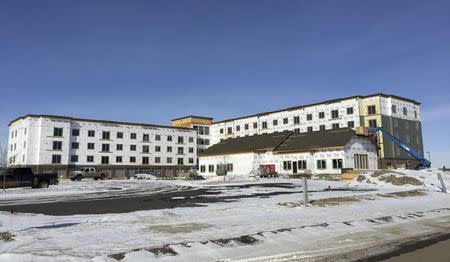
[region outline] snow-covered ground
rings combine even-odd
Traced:
[[[0,212],[0,232],[14,233],[14,240],[6,242],[0,240],[0,261],[115,261],[119,259],[126,261],[168,260],[173,261],[208,261],[224,259],[280,259],[284,257],[311,259],[346,249],[350,250],[396,238],[405,233],[418,234],[427,231],[425,220],[450,221],[450,194],[441,193],[435,170],[423,171],[396,170],[396,172],[374,175],[370,173],[365,174],[365,178],[346,183],[335,181],[309,180],[310,200],[335,198],[338,204],[321,206],[313,204],[307,207],[296,205],[301,199],[301,193],[275,195],[268,197],[240,198],[233,202],[219,202],[197,207],[150,210],[118,214],[51,216],[39,214],[12,213]],[[280,187],[228,187],[234,185],[269,182],[292,183],[296,186],[290,190],[301,191],[301,180],[266,179],[249,182],[254,179],[230,179],[221,185],[217,179],[206,181],[151,181],[133,180],[65,182],[46,191],[34,191],[25,189],[7,190],[0,200],[0,205],[21,201],[33,201],[40,198],[75,196],[83,197],[92,193],[101,196],[102,191],[114,196],[152,190],[180,190],[187,187],[208,187],[214,185],[214,189],[227,196],[250,195],[260,192],[280,192],[288,189]],[[424,184],[394,186],[385,179],[391,175],[398,177],[412,177]],[[450,188],[450,174],[441,172],[448,188]],[[389,193],[410,191],[417,193],[401,195]],[[362,236],[375,236],[372,240],[363,241]],[[340,202],[339,198],[350,200]],[[343,190],[325,190],[327,188]]]

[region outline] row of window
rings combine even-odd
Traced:
[[[54,154],[53,156],[52,154],[52,164],[60,164],[61,162],[61,155]],[[101,164],[110,164],[110,157],[108,156],[101,156]],[[70,158],[70,162],[74,163],[79,162],[79,156],[77,155],[71,155]],[[142,157],[140,162],[144,165],[148,165],[150,162],[150,158],[148,157]],[[94,161],[94,156],[90,155],[89,155],[87,156],[86,157],[86,162],[91,163],[95,162]],[[116,156],[115,159],[115,163],[123,163],[123,157],[121,156]],[[180,165],[184,165],[184,158],[177,158],[177,164]],[[129,158],[129,162],[132,163],[136,163],[136,157],[134,156],[130,156]],[[166,158],[166,163],[168,164],[172,164],[173,160],[171,156]],[[154,160],[155,163],[161,163],[161,157],[155,157]],[[188,162],[189,164],[193,164],[194,162],[194,158],[188,158]]]
[[[307,160],[300,160],[298,161],[283,161],[283,169],[286,170],[293,170],[291,169],[303,170],[307,169]],[[319,159],[321,160],[316,160],[316,168],[319,170],[323,170],[327,168],[327,161],[324,159]],[[335,169],[341,169],[343,166],[343,160],[341,159],[332,159],[332,168]]]
[[[62,141],[53,141],[53,144],[52,149],[55,150],[62,150]],[[101,152],[111,152],[110,148],[110,144],[101,144]],[[145,153],[149,153],[150,151],[150,146],[148,145],[142,145],[142,152]],[[71,145],[71,149],[79,149],[80,147],[80,143],[78,142],[72,142]],[[87,143],[87,149],[90,150],[95,150],[95,143]],[[116,144],[116,150],[119,151],[123,151],[123,144]],[[184,154],[184,147],[177,147],[177,153],[180,154]],[[154,146],[155,152],[161,152],[161,146]],[[130,151],[136,151],[137,146],[135,145],[130,145]],[[166,152],[172,152],[172,146],[167,146],[166,148]],[[189,146],[188,151],[190,153],[194,153],[194,148]]]
[[[194,124],[193,129],[197,130],[197,133],[200,135],[209,135],[210,133],[210,128],[206,126],[199,126],[195,125]]]
[[[376,114],[376,106],[374,105],[371,105],[367,106],[367,111],[369,115],[373,115]],[[397,114],[397,106],[392,104],[391,109],[392,114]],[[408,115],[408,109],[405,107],[403,107],[402,110],[403,115],[406,116]],[[418,115],[416,110],[414,110],[414,116],[417,120]]]
[[[62,137],[63,135],[63,128],[61,128],[55,127],[53,131],[53,136],[56,137]],[[100,139],[107,140],[111,140],[111,132],[109,131],[102,131],[102,138]],[[149,142],[150,140],[150,134],[142,134],[142,141],[145,142]],[[116,136],[115,139],[123,139],[125,133],[121,132],[116,132]],[[80,136],[80,129],[72,129],[72,136]],[[87,132],[88,137],[95,137],[96,131],[94,130],[88,130],[88,134]],[[182,136],[178,136],[177,138],[177,142],[180,143],[184,143],[184,137]],[[130,133],[130,139],[134,140],[138,138],[136,133]],[[154,141],[161,141],[161,135],[157,134],[156,133]],[[167,135],[167,141],[173,141],[173,139],[171,135]],[[189,143],[193,143],[194,141],[194,137],[189,137],[188,139]]]
[[[11,144],[10,147],[10,151],[14,151],[17,150],[17,143],[13,143],[15,144]],[[26,148],[26,141],[24,141],[23,144],[23,148]]]
[[[11,139],[18,136],[18,133],[16,129],[15,131],[11,132]],[[24,135],[28,134],[27,133],[27,128],[24,128]]]
[[[209,173],[213,173],[215,169],[215,167],[217,171],[221,171],[225,170],[228,172],[232,172],[233,170],[233,164],[231,163],[227,163],[229,164],[218,164],[215,166],[211,164],[212,165],[208,165],[208,171]],[[200,168],[200,172],[206,172],[206,165],[201,165]]]
[[[335,119],[339,118],[339,111],[337,110],[332,110],[331,113],[332,119]],[[299,124],[300,122],[300,117],[296,115],[293,119],[294,124]],[[268,127],[268,123],[269,122],[265,121],[261,123],[262,125],[262,129],[267,129]],[[325,112],[319,112],[318,117],[319,115],[319,119],[324,119],[325,117]],[[313,115],[311,114],[307,114],[306,117],[307,121],[309,121],[313,120]],[[354,111],[353,112],[353,107],[349,107],[348,109],[347,107],[347,114],[351,115]],[[233,132],[232,127],[228,127],[227,130],[227,134],[231,134]],[[279,120],[275,119],[272,122],[273,127],[278,125],[278,121]],[[283,124],[289,124],[289,119],[287,118],[283,118]],[[241,129],[240,125],[236,125],[236,132],[239,132]],[[255,121],[253,124],[253,129],[257,129],[258,125]],[[244,127],[245,130],[249,130],[249,124],[245,124]],[[223,128],[219,130],[221,134],[225,133]],[[355,122],[351,121],[353,123],[352,127],[354,127],[354,123]]]

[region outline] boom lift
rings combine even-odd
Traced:
[[[409,147],[401,141],[386,131],[381,128],[375,128],[370,130],[370,134],[374,135],[378,132],[380,132],[387,137],[397,145],[400,147],[420,162],[415,168],[417,170],[425,169],[430,168],[431,164],[431,162],[421,155],[416,151],[413,149]]]

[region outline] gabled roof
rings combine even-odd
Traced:
[[[237,138],[232,138],[224,140],[208,148],[198,156],[206,156],[243,153],[267,151],[273,151],[274,153],[297,152],[306,152],[320,149],[345,147],[346,144],[356,135],[355,131],[349,128],[340,128],[320,131],[301,133],[294,133],[291,131],[286,131],[279,133],[263,134]]]
[[[338,129],[333,129],[313,132],[299,133],[294,133],[289,136],[285,141],[273,151],[279,153],[284,152],[293,152],[310,151],[325,148],[335,148],[344,147],[350,140],[350,139],[356,135],[355,131],[349,128],[342,128]]]
[[[256,135],[244,137],[225,139],[214,145],[208,148],[202,153],[198,154],[202,156],[215,155],[230,154],[243,153],[263,151],[272,150],[276,147],[293,132],[289,131],[283,131],[285,132],[266,134]]]

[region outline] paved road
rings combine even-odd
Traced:
[[[209,203],[225,202],[236,201],[241,198],[259,197],[263,198],[275,195],[300,193],[300,190],[290,183],[265,183],[263,184],[248,184],[229,186],[222,186],[203,188],[187,188],[179,191],[161,192],[163,193],[135,196],[125,196],[123,197],[117,196],[109,198],[89,199],[76,200],[46,203],[23,204],[11,205],[0,205],[0,211],[7,211],[31,213],[39,213],[47,215],[63,215],[86,214],[121,213],[143,210],[162,209],[180,207],[193,207],[205,205]],[[278,190],[267,192],[256,193],[249,195],[221,195],[223,189],[232,190],[248,188],[250,187],[260,188],[263,187],[276,187]]]

